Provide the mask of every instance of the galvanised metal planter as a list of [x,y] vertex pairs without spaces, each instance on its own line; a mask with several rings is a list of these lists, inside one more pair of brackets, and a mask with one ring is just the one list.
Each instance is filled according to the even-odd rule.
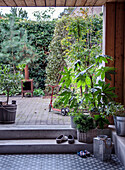
[[71,128],[76,128],[76,125],[73,120],[75,116],[70,116],[71,124]]
[[125,136],[125,117],[116,116],[116,129],[117,135],[121,136]]
[[100,135],[98,136],[93,139],[93,149],[94,157],[102,161],[106,161],[110,160],[111,156],[112,146],[111,138],[107,138],[109,137],[105,135]]

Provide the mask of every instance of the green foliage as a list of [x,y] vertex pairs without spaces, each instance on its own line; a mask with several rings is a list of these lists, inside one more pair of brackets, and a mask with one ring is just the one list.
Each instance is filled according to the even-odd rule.
[[85,133],[91,129],[94,129],[95,128],[94,119],[88,115],[82,114],[82,113],[74,117],[74,122],[77,126],[77,129],[81,132]]
[[44,96],[45,95],[42,89],[38,88],[39,89],[34,89],[33,94],[35,96],[42,96],[40,95]]
[[[16,45],[14,56],[15,54],[17,59],[19,58],[21,62],[25,60],[25,58],[22,59],[21,56],[23,57],[26,50],[21,51],[21,53],[18,51],[16,51],[20,45],[20,43],[26,43],[26,47],[32,50],[28,50],[26,54],[27,54],[27,63],[31,62],[30,63],[29,68],[29,75],[34,81],[34,87],[36,88],[40,88],[44,89],[45,87],[46,72],[45,70],[47,63],[47,55],[49,50],[48,47],[53,36],[55,25],[55,21],[44,21],[39,23],[34,21],[28,21],[15,18],[15,21],[13,34],[19,34],[24,31],[22,30],[26,30],[26,31],[24,39],[18,41],[18,36],[16,35],[16,40],[15,42],[13,37],[14,44],[13,42],[12,46]],[[8,36],[10,29],[9,31],[9,18],[2,18],[0,21],[0,27],[1,28],[3,28],[3,30],[6,30]],[[7,48],[8,47],[7,40],[9,37],[7,36],[5,37],[1,29],[0,30],[0,45],[2,45],[5,40],[6,40],[6,44],[5,48]],[[9,56],[8,55],[7,53],[4,57],[4,59],[0,59],[2,63],[8,64],[9,62],[9,58],[5,56]],[[16,63],[14,64],[19,64],[19,60],[13,60],[11,61]],[[28,52],[31,57],[32,55],[32,58],[29,58],[28,54]],[[33,51],[35,50],[37,54],[34,56],[35,53]],[[0,49],[0,53],[1,51],[2,49]]]
[[109,103],[106,110],[107,115],[113,115],[118,116],[125,117],[125,110],[124,105],[122,105],[119,103],[113,102],[109,102]]
[[55,9],[50,7],[49,8],[49,9],[44,10],[40,11],[36,11],[33,13],[35,17],[38,22],[43,21],[47,21],[51,19],[51,15],[54,13]]
[[[19,84],[18,88],[14,89],[11,89],[9,92],[9,96],[15,96],[21,94],[21,86]],[[0,94],[5,94],[7,97],[7,91],[6,90],[2,91],[1,89]]]
[[20,71],[14,72],[11,66],[9,65],[0,65],[0,88],[2,91],[6,91],[7,95],[7,105],[9,100],[10,91],[18,89],[20,82],[20,81],[22,77],[20,73]]
[[[69,21],[69,19],[65,18],[63,18],[57,21],[54,33],[53,38],[50,44],[49,48],[50,52],[48,58],[47,57],[48,63],[46,69],[47,75],[46,84],[54,85],[59,83],[61,77],[59,73],[62,69],[63,71],[63,67],[66,66],[66,63],[63,56],[64,56],[63,53],[64,49],[63,51],[61,44],[61,41],[65,36],[67,33],[66,28],[65,28],[67,24]],[[46,91],[50,91],[50,88],[46,87]]]
[[54,100],[53,107],[56,108],[60,109],[64,108],[64,104],[63,100],[59,100],[61,99],[61,96],[56,96],[56,99]]
[[38,59],[30,64],[29,69],[30,77],[33,78],[34,82],[34,86],[35,88],[39,88],[39,87],[43,89],[45,88],[46,72],[46,68],[48,61],[49,63],[48,58],[49,51],[48,47],[52,39],[54,31],[55,25],[55,21],[47,21],[45,22],[41,22],[39,23],[35,22],[25,23],[25,27],[28,31],[29,35],[30,36],[33,32],[35,37],[33,44],[37,49],[40,54]]
[[21,9],[23,8],[11,7],[11,11],[10,9],[11,14],[9,14],[15,17],[18,17],[24,19],[28,19],[28,12],[27,14],[26,10]]
[[98,114],[100,115],[94,115],[94,118],[96,122],[96,126],[98,126],[98,128],[103,129],[104,129],[104,125],[109,124],[109,122],[107,118],[106,120],[106,115],[102,114]]
[[69,67],[64,69],[61,73],[62,77],[60,83],[62,89],[61,96],[63,96],[62,100],[64,100],[64,105],[70,103],[70,108],[74,108],[75,113],[80,105],[85,106],[86,104],[86,108],[93,111],[94,109],[100,113],[104,113],[107,106],[110,101],[117,96],[113,92],[115,88],[110,86],[110,84],[106,84],[104,80],[105,77],[110,80],[111,80],[110,74],[115,74],[114,68],[104,67],[104,63],[108,63],[108,60],[112,60],[111,56],[103,55],[101,53],[102,31],[102,17],[98,16],[88,16],[86,11],[84,11],[84,17],[76,17],[72,18],[68,24],[66,29],[68,33],[61,42],[64,50],[65,57],[69,61]]
[[102,113],[105,112],[106,109],[108,104],[109,104],[109,102],[113,101],[115,97],[117,97],[113,91],[115,90],[115,87],[110,87],[110,86],[109,82],[107,85],[104,81],[99,80],[97,84],[94,84],[94,87],[92,89],[91,88],[89,92],[85,94],[85,99],[86,103],[89,103],[89,109],[93,112],[94,109],[95,111],[95,108],[98,108],[98,112]]
[[70,17],[70,21],[68,24],[66,30],[67,28],[68,33],[64,38],[62,41],[63,48],[65,49],[65,57],[72,63],[76,61],[76,60],[80,60],[84,63],[84,67],[85,69],[89,66],[94,62],[93,57],[101,53],[102,34],[102,17],[100,16],[95,15],[94,17],[90,15],[87,15],[87,11],[84,11],[84,15],[82,16],[78,16]]
[[18,29],[17,30],[17,25],[15,25],[15,21],[14,17],[11,16],[9,19],[7,26],[5,29],[4,22],[1,28],[1,33],[3,40],[0,45],[1,45],[0,56],[0,63],[9,64],[13,65],[14,72],[16,67],[19,64],[25,64],[29,63],[35,59],[38,54],[35,48],[35,47],[32,46],[32,40],[30,39],[28,39],[27,35],[26,30],[21,27]]
[[63,9],[65,10],[59,14],[58,18],[62,18],[64,16],[68,16],[72,13],[75,8],[76,7],[68,7]]

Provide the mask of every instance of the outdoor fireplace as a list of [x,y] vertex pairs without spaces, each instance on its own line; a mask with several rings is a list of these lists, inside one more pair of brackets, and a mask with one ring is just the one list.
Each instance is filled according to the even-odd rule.
[[29,79],[29,74],[28,65],[26,65],[25,70],[25,79],[23,80],[21,80],[21,91],[22,97],[23,97],[25,93],[31,93],[31,96],[33,96],[33,79]]

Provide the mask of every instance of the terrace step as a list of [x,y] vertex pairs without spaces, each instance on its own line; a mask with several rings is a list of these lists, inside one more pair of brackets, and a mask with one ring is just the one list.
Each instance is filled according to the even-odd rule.
[[91,152],[92,152],[92,144],[87,144],[79,142],[76,139],[74,144],[68,144],[68,142],[60,143],[62,144],[57,144],[55,139],[50,139],[44,140],[46,139],[28,140],[23,140],[19,139],[21,140],[0,140],[0,154],[6,154],[6,153],[10,154],[11,153],[15,154],[19,153],[23,154],[26,153],[75,153],[81,150],[85,150],[86,149]]
[[115,129],[115,127],[113,131],[112,129],[112,138],[114,145],[115,153],[118,157],[119,159],[123,164],[125,167],[125,137],[118,136],[116,133]]
[[64,125],[0,125],[0,139],[56,139],[56,137],[62,134],[63,134],[68,136],[70,134],[74,136],[74,138],[77,138],[77,134],[76,129],[71,128],[70,126]]

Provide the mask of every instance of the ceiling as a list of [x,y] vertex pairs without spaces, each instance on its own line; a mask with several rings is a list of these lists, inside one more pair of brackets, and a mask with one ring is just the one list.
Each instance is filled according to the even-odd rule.
[[89,6],[101,6],[105,4],[107,2],[125,2],[125,0],[0,0],[0,6],[11,6],[15,7],[13,6],[19,7],[17,6],[22,7],[49,7],[49,6],[52,7],[63,7],[67,6],[72,7]]

